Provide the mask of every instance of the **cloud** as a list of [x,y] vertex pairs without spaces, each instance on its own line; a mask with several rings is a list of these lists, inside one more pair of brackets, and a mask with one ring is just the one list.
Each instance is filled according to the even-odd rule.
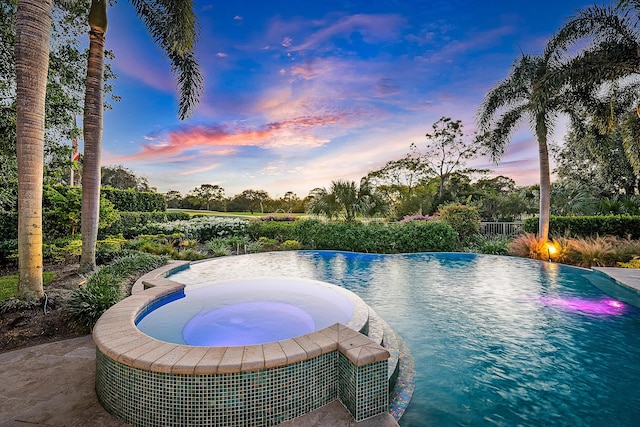
[[183,126],[170,131],[163,135],[154,136],[153,141],[143,144],[141,152],[131,155],[113,158],[113,161],[153,160],[164,159],[169,160],[181,155],[190,150],[197,150],[202,154],[221,156],[235,155],[237,147],[256,147],[264,149],[272,149],[290,146],[311,148],[323,146],[330,140],[317,134],[320,129],[344,124],[348,120],[346,115],[318,115],[316,116],[301,116],[277,122],[272,122],[256,128],[215,124],[207,125]]
[[405,22],[405,18],[398,15],[390,14],[382,15],[356,14],[343,17],[331,25],[326,26],[312,34],[301,44],[295,46],[291,46],[290,50],[295,51],[314,49],[327,45],[327,41],[336,36],[350,37],[353,32],[357,31],[363,36],[363,40],[368,43],[376,43],[381,41],[398,39],[399,29]]
[[220,163],[216,163],[211,165],[199,168],[178,172],[177,175],[184,176],[190,175],[197,174],[215,169],[219,168],[221,164]]

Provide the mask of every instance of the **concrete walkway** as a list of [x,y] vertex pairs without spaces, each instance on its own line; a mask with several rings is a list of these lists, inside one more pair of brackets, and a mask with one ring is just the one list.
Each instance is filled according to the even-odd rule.
[[[91,335],[35,346],[0,354],[0,426],[7,427],[47,426],[72,427],[118,427],[127,425],[107,412],[99,403],[94,389],[95,383],[95,347]],[[391,415],[387,414],[357,423],[353,419],[341,403],[335,401],[305,416],[281,424],[282,427],[393,427],[398,425]]]

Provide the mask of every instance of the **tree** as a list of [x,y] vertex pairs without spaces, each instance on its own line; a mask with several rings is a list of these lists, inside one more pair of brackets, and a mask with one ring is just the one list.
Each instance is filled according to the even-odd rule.
[[167,203],[167,207],[170,208],[177,208],[181,207],[181,203],[183,198],[182,193],[176,190],[169,190],[165,195],[165,196]]
[[270,198],[266,191],[260,190],[247,189],[232,199],[233,210],[239,209],[241,211],[248,211],[252,214],[259,209],[261,213],[264,213],[264,205]]
[[521,121],[526,119],[535,135],[537,142],[539,154],[540,194],[539,224],[538,237],[545,242],[548,238],[550,210],[550,168],[548,146],[548,135],[554,126],[557,115],[562,112],[573,115],[570,109],[571,101],[561,87],[555,86],[553,80],[547,78],[557,65],[550,56],[532,56],[523,54],[513,65],[510,75],[487,93],[479,109],[477,118],[480,129],[484,132],[478,139],[486,147],[492,159],[496,162],[502,157],[510,140],[511,135]]
[[300,201],[299,197],[293,192],[288,190],[282,198],[282,201],[288,213],[289,213],[293,212],[294,206],[294,205]]
[[49,42],[51,22],[51,0],[19,0],[16,19],[15,60],[16,86],[16,132],[18,183],[18,235],[19,283],[18,296],[25,299],[41,299],[44,295],[42,273],[43,268],[42,251],[42,211],[45,105],[49,51]]
[[108,186],[120,189],[132,189],[138,191],[152,191],[147,179],[144,177],[139,177],[131,170],[120,165],[115,166],[103,166],[101,169],[101,186],[103,187]]
[[[83,191],[82,210],[82,251],[79,270],[85,272],[94,270],[96,265],[95,258],[99,216],[100,186],[100,159],[102,139],[104,54],[105,36],[107,29],[107,0],[92,0],[89,16],[90,39],[84,114],[84,139],[85,143],[82,187]],[[172,71],[177,74],[180,93],[178,115],[182,120],[189,115],[197,103],[202,86],[202,77],[194,57],[196,34],[196,21],[191,0],[153,1],[130,0],[154,40],[167,55],[171,63]]]
[[[225,189],[218,185],[207,184],[203,184],[188,193],[189,195],[201,200],[200,206],[204,206],[205,210],[212,210],[212,207],[219,207],[225,198]],[[214,205],[216,202],[218,206]]]
[[467,161],[475,157],[478,153],[479,147],[472,142],[464,140],[463,126],[460,120],[453,120],[447,117],[442,117],[432,125],[433,132],[426,134],[427,142],[424,152],[419,151],[417,145],[412,144],[411,149],[415,152],[427,171],[432,175],[439,177],[438,194],[441,199],[447,179],[456,171],[463,174],[471,171],[464,167]]
[[[580,11],[566,23],[548,43],[546,55],[564,59],[563,66],[548,77],[555,80],[554,85],[565,84],[569,86],[577,93],[586,113],[590,116],[588,122],[595,126],[602,134],[620,129],[625,154],[636,173],[640,173],[640,101],[638,95],[640,85],[637,78],[640,74],[640,0],[619,0],[616,7],[591,6]],[[578,45],[582,45],[577,54],[567,59],[563,58],[569,47]]]
[[310,192],[311,197],[308,207],[309,212],[315,214],[323,214],[331,219],[342,214],[345,221],[355,221],[357,214],[371,216],[388,212],[388,206],[380,195],[375,193],[373,186],[366,179],[362,179],[359,188],[354,181],[339,180],[333,181],[329,191],[324,188],[316,188]]

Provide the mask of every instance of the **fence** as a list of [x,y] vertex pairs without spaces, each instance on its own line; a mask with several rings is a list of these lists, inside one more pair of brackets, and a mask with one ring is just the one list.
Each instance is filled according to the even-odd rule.
[[517,236],[524,231],[524,222],[481,222],[481,232],[485,235],[493,236],[498,235],[513,237]]

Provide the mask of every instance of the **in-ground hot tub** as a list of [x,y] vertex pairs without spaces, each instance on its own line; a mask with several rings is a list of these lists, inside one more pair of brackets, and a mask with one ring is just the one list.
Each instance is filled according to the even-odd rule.
[[231,346],[260,344],[292,338],[323,329],[336,323],[341,323],[359,331],[365,327],[367,322],[366,307],[360,298],[351,292],[337,286],[314,280],[294,278],[256,278],[252,279],[239,279],[187,287],[182,291],[160,300],[140,315],[136,322],[138,328],[143,332],[162,341],[197,346]]
[[[168,269],[153,272],[144,283],[149,289],[137,291],[134,285],[134,295],[110,308],[98,321],[92,332],[96,346],[96,390],[99,400],[108,411],[126,422],[140,426],[204,425],[221,426],[271,426],[310,412],[339,398],[357,421],[388,412],[389,395],[388,364],[389,352],[364,334],[368,327],[368,306],[350,291],[326,283],[303,279],[246,280],[243,286],[237,281],[224,282],[210,297],[208,287],[185,289],[185,285],[164,278]],[[286,312],[266,336],[256,339],[253,333],[245,334],[252,339],[238,346],[231,343],[209,345],[217,335],[233,336],[251,320],[251,312],[260,311],[264,319],[281,309]],[[135,324],[155,318],[164,323],[155,337],[141,331]],[[208,334],[206,325],[219,322],[227,332]],[[196,308],[176,309],[193,295]],[[284,336],[276,335],[279,329],[289,329]],[[227,305],[216,305],[219,300],[226,301]],[[213,299],[213,305],[203,303]]]

